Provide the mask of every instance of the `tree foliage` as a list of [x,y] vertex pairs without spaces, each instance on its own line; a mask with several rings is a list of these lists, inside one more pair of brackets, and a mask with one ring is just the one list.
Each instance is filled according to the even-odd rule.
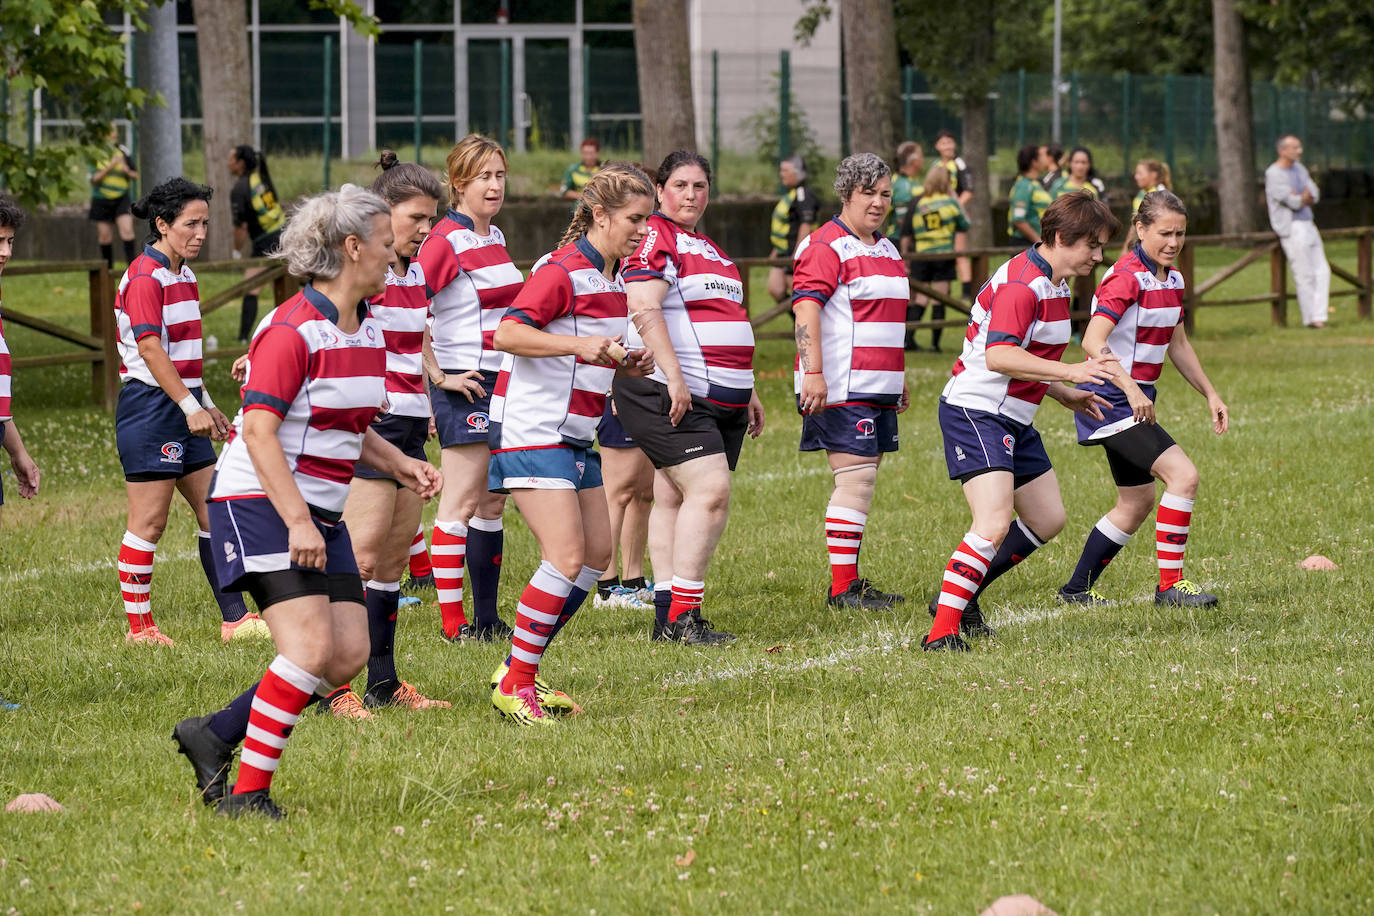
[[0,3],[0,65],[9,82],[11,101],[25,98],[35,90],[42,90],[48,103],[57,103],[64,116],[78,123],[62,141],[45,140],[38,155],[28,156],[26,105],[8,104],[0,113],[0,174],[10,191],[25,205],[51,204],[77,189],[87,166],[110,154],[105,139],[110,119],[130,117],[149,100],[146,92],[128,86],[123,70],[126,50],[122,37],[107,26],[105,16],[130,14],[137,28],[144,28],[140,15],[147,8],[143,0],[9,0]]
[[1261,59],[1271,63],[1275,81],[1313,88],[1349,90],[1351,106],[1374,104],[1374,6],[1366,2],[1333,2],[1329,0],[1288,0],[1281,2],[1251,0],[1241,6],[1243,15],[1265,35],[1265,54],[1250,54],[1251,66]]

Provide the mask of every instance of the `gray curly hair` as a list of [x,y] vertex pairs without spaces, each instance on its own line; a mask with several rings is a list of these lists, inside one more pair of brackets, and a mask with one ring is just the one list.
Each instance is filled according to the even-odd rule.
[[372,236],[372,219],[378,215],[390,215],[390,208],[384,200],[372,192],[352,184],[344,184],[338,192],[325,192],[302,202],[282,232],[278,256],[284,259],[291,274],[304,280],[333,279],[340,274],[343,262],[342,245],[350,234],[367,241]]
[[847,203],[855,190],[872,188],[882,179],[891,175],[891,167],[873,152],[853,154],[845,159],[836,167],[836,175],[833,187],[842,201]]

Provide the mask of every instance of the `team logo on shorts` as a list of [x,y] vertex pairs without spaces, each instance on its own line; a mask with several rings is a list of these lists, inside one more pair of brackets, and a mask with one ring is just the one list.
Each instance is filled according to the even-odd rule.
[[857,439],[870,439],[874,438],[875,432],[875,423],[873,419],[869,418],[864,418],[856,421]]
[[962,461],[966,460],[966,455],[964,451],[960,446],[956,446],[954,449],[957,461]]
[[170,441],[163,444],[160,449],[160,452],[163,457],[159,460],[163,463],[182,463],[183,449],[181,443],[174,441]]
[[575,461],[576,466],[580,477],[585,474],[585,469],[586,465],[585,461]]
[[227,541],[223,543],[224,554],[226,562],[232,563],[236,561],[238,558],[235,544],[231,541]]
[[473,412],[468,415],[466,419],[467,424],[473,432],[480,433],[484,433],[488,431],[490,422],[488,414],[483,412]]
[[1009,434],[1004,436],[1002,441],[1008,455],[1013,455],[1014,453],[1015,437]]

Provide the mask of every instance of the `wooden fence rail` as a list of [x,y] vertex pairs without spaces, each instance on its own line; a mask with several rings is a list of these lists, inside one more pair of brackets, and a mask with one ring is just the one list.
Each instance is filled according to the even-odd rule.
[[[1199,307],[1270,304],[1272,324],[1287,325],[1288,300],[1286,259],[1273,232],[1230,235],[1192,236],[1176,262],[1186,281],[1185,326],[1192,331]],[[77,346],[78,350],[39,356],[15,356],[11,363],[16,370],[82,363],[91,364],[92,399],[109,411],[114,409],[119,387],[113,304],[114,280],[103,261],[10,263],[5,269],[5,277],[81,272],[89,274],[90,330],[75,330],[25,311],[5,307],[4,320]],[[264,272],[238,282],[201,302],[202,315],[231,304],[248,291],[271,283],[277,303],[285,301],[301,287],[276,259],[259,258],[195,263],[196,274],[235,273],[254,268]],[[1357,317],[1368,320],[1374,300],[1374,225],[1323,231],[1325,241],[1354,239],[1357,251],[1357,265],[1354,273],[1332,263],[1332,274],[1350,287],[1331,291],[1331,298],[1357,297]],[[752,272],[789,265],[789,259],[742,258],[735,261],[744,281],[744,304],[756,329],[790,311],[786,301],[757,312],[751,305]],[[1270,261],[1270,291],[1264,294],[1218,299],[1213,292],[1267,254]],[[1220,246],[1246,249],[1236,259],[1200,284],[1194,283],[1194,252],[1197,246]],[[969,259],[971,289],[980,288],[989,275],[990,266],[1019,253],[1019,247],[992,247],[962,251],[959,256]],[[966,316],[971,305],[963,300],[912,280],[911,289]],[[907,322],[912,329],[966,327],[967,317],[944,320]],[[232,359],[247,351],[244,345],[232,345],[205,351],[205,359]],[[1074,285],[1078,305],[1087,306],[1096,279],[1085,278]],[[791,339],[791,331],[759,332],[759,339]],[[943,260],[947,255],[908,255],[907,260]],[[1071,314],[1077,319],[1087,319],[1088,312],[1082,306]],[[533,261],[516,264],[525,271],[532,267]]]

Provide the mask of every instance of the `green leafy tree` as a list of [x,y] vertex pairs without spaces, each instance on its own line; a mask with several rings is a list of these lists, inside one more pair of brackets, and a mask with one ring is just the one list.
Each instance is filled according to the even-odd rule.
[[1374,6],[1366,2],[1333,2],[1329,0],[1288,0],[1284,3],[1250,0],[1241,4],[1241,12],[1254,27],[1250,32],[1263,34],[1266,51],[1264,55],[1250,54],[1251,63],[1261,60],[1272,62],[1274,80],[1314,88],[1347,90],[1346,105],[1350,113],[1374,103]]
[[0,3],[0,66],[8,80],[11,100],[22,99],[35,90],[42,90],[46,102],[55,104],[78,124],[63,141],[45,142],[32,158],[28,152],[26,105],[7,104],[0,112],[0,175],[11,193],[26,205],[50,204],[79,189],[88,166],[109,154],[106,137],[111,119],[129,117],[149,99],[144,91],[127,86],[123,71],[126,49],[123,39],[106,25],[106,16],[130,14],[137,28],[144,27],[139,15],[147,8],[143,0],[8,0]]

